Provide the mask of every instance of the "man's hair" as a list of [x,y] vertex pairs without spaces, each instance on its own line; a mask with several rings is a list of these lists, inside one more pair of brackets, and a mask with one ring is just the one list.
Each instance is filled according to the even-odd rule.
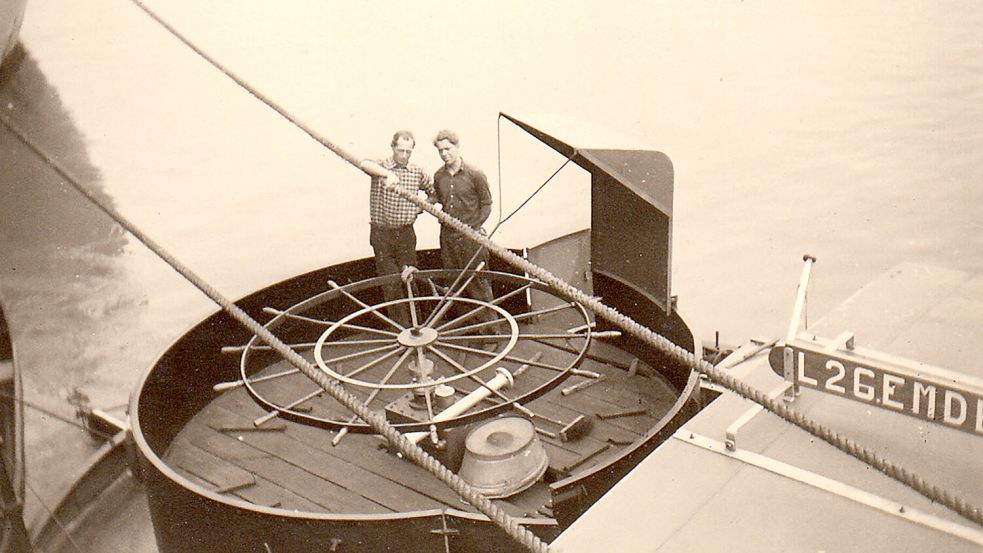
[[433,141],[435,147],[439,141],[443,140],[447,140],[456,146],[460,145],[459,144],[459,139],[458,135],[454,132],[450,130],[444,130],[439,131]]
[[400,130],[395,132],[392,139],[391,146],[395,147],[399,139],[404,139],[412,141],[415,147],[415,139],[411,131],[405,130]]

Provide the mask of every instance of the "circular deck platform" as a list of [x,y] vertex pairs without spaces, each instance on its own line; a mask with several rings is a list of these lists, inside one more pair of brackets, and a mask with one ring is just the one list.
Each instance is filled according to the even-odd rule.
[[[418,432],[421,444],[454,471],[460,466],[466,434],[491,416],[528,416],[545,448],[549,465],[541,479],[514,496],[494,500],[507,512],[549,541],[696,410],[696,377],[614,333],[613,343],[592,338],[592,324],[583,308],[551,295],[541,284],[510,273],[485,273],[497,295],[490,303],[464,298],[442,314],[443,297],[458,293],[445,272],[422,271],[416,283],[431,290],[413,291],[412,327],[400,324],[380,286],[392,282],[371,278],[339,287],[321,276],[306,275],[269,288],[239,302],[250,312],[263,315],[276,335],[406,432]],[[453,551],[500,551],[509,542],[502,531],[429,473],[400,457],[333,398],[218,312],[185,334],[148,373],[135,400],[134,433],[161,552],[198,548],[319,551],[333,539],[379,551],[403,549],[443,551],[453,541]],[[482,391],[487,398],[445,420],[434,392],[438,386],[452,389],[451,404]],[[487,391],[497,371],[516,375],[509,386]],[[481,305],[498,315],[483,320]],[[353,266],[332,268],[360,273]],[[575,432],[567,426],[580,419]]]

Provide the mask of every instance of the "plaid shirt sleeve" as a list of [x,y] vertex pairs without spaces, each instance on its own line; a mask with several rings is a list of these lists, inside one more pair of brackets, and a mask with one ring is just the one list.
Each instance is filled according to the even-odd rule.
[[[384,189],[384,178],[378,177],[372,179],[372,191],[370,203],[371,223],[387,226],[399,226],[412,225],[418,215],[422,210],[415,204],[399,195],[397,192]],[[410,164],[404,167],[397,166],[394,159],[390,158],[380,162],[383,167],[394,172],[400,180],[398,186],[409,192],[416,193],[421,189],[429,194],[433,194],[433,185],[429,176],[423,169],[418,166]]]

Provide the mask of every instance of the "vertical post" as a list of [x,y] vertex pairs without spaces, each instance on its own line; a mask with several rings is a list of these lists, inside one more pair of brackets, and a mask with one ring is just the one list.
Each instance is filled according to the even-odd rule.
[[[532,305],[531,288],[527,288],[525,291],[525,297],[528,310],[532,311]],[[522,258],[527,261],[529,261],[529,249],[524,247],[522,250]],[[524,273],[524,276],[528,279],[532,278],[528,273]]]
[[816,262],[816,258],[806,253],[803,257],[804,264],[797,289],[792,315],[786,335],[785,344],[783,351],[783,375],[786,381],[792,382],[792,386],[787,389],[784,398],[788,401],[792,401],[799,392],[799,388],[794,363],[794,353],[790,346],[796,337],[806,296],[807,287],[810,277],[812,265]]

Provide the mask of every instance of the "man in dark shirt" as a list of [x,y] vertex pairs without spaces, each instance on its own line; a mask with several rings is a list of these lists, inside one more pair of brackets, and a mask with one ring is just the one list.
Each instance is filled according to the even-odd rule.
[[[433,176],[437,202],[441,204],[444,211],[480,232],[484,232],[482,226],[491,213],[492,200],[486,176],[481,170],[465,163],[459,153],[459,139],[455,132],[444,130],[439,132],[433,142],[444,164]],[[443,266],[448,269],[463,269],[476,251],[480,250],[470,268],[474,268],[483,260],[487,265],[488,253],[483,247],[443,223],[440,230],[440,247]],[[476,278],[468,288],[468,296],[490,303],[493,299],[490,283],[484,278]],[[494,318],[492,312],[486,309],[481,312],[481,318],[488,321]],[[486,331],[495,332],[491,325]]]

